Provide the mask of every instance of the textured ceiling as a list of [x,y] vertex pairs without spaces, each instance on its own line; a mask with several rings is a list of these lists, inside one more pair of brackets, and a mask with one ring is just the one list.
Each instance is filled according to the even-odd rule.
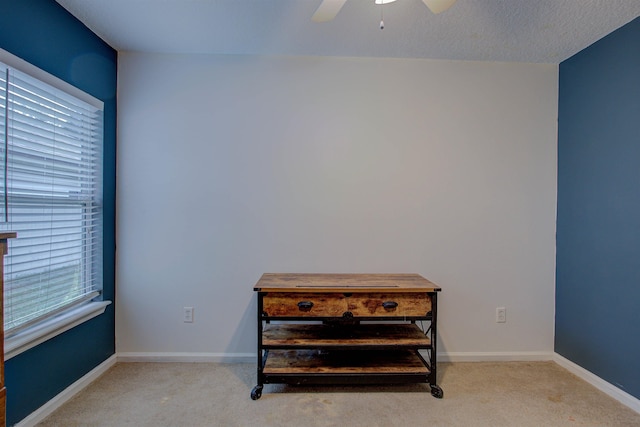
[[[372,0],[348,0],[335,20],[325,23],[312,22],[311,17],[321,0],[56,0],[114,48],[120,51],[187,53],[351,56],[358,57],[388,57],[523,62],[558,63],[579,51],[640,15],[640,0],[459,0],[448,10],[436,16],[419,0],[402,0],[383,6],[375,6]],[[384,15],[385,29],[380,31],[381,8]]]

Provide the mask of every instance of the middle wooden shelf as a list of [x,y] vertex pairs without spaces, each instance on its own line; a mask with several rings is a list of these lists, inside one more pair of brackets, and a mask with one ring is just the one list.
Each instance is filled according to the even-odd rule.
[[328,324],[278,324],[265,324],[262,335],[262,346],[266,349],[308,348],[319,349],[365,349],[369,348],[382,349],[426,349],[431,347],[431,340],[417,324],[413,323],[385,324],[354,324],[348,325],[342,324],[338,325]]

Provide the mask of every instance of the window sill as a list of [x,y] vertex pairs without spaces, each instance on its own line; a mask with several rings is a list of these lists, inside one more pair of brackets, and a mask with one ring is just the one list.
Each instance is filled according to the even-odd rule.
[[111,301],[99,301],[86,304],[79,307],[37,324],[6,339],[4,343],[4,356],[6,360],[18,355],[23,352],[74,327],[103,313]]

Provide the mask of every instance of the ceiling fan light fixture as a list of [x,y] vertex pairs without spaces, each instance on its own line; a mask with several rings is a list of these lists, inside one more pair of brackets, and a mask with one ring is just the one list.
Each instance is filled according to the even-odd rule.
[[[325,22],[333,20],[346,2],[348,0],[322,0],[312,17],[312,21],[317,22]],[[441,13],[451,7],[457,0],[422,0],[423,3],[435,14]],[[382,5],[394,2],[395,0],[374,0],[374,4],[378,5]]]
[[457,0],[422,0],[425,5],[430,9],[432,13],[437,14],[441,13],[445,11],[451,7]]

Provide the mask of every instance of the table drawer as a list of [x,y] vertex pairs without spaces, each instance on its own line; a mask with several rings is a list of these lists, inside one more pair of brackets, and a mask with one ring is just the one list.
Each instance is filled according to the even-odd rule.
[[342,317],[347,310],[346,298],[344,294],[334,293],[269,293],[263,297],[263,310],[268,316],[275,317]]
[[342,317],[346,316],[361,317],[424,317],[431,309],[431,297],[425,293],[353,293],[349,294],[339,293],[278,293],[264,294],[263,301],[263,312],[272,317]]
[[404,317],[421,317],[426,316],[431,309],[431,300],[428,294],[424,293],[372,293],[370,294],[353,294],[348,300],[348,311],[352,313],[354,317],[387,317],[391,316]]

